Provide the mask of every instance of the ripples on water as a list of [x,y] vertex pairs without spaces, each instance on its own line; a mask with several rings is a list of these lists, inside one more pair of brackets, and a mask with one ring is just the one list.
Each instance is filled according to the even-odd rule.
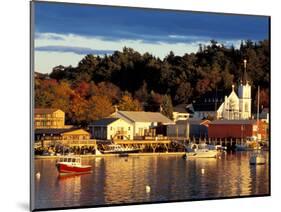
[[[37,209],[42,208],[86,206],[94,206],[108,204],[112,204],[184,200],[208,198],[259,195],[265,195],[269,193],[269,165],[249,166],[249,153],[243,152],[224,155],[219,159],[190,159],[186,161],[179,156],[145,156],[124,158],[119,157],[96,158],[89,160],[83,160],[84,163],[93,165],[93,173],[81,175],[59,177],[55,167],[55,160],[35,160],[35,173],[40,172],[41,176],[39,180],[35,178],[35,205]],[[146,191],[146,186],[150,186],[150,192]]]

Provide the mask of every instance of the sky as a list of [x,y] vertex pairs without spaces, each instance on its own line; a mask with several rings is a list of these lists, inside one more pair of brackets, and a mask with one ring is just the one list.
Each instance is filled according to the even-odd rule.
[[251,40],[256,41],[268,39],[268,18],[260,16],[225,15],[226,14],[205,13],[181,11],[171,11],[163,10],[101,6],[57,3],[43,2],[35,2],[35,20],[34,35],[35,39],[34,43],[35,47],[35,71],[43,73],[50,73],[53,67],[60,65],[76,67],[81,59],[88,54],[101,55],[99,56],[108,55],[117,50],[121,52],[124,46],[129,47],[141,53],[148,52],[162,59],[172,51],[177,55],[181,56],[186,53],[197,52],[199,44],[209,44],[210,40],[215,40],[227,46],[233,45],[238,48],[242,40]]

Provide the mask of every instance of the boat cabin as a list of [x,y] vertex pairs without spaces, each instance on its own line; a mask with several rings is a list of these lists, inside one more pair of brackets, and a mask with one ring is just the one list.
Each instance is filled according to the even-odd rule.
[[63,156],[65,157],[60,157],[58,161],[60,163],[65,163],[74,165],[77,164],[81,164],[81,159],[80,157],[72,156]]

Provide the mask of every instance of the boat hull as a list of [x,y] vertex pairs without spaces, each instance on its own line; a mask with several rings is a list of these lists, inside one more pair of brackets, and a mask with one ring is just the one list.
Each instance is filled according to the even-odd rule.
[[90,166],[74,166],[66,164],[61,163],[57,163],[57,165],[56,163],[57,169],[59,173],[60,174],[75,174],[84,173],[88,173],[92,172],[92,167]]
[[217,151],[206,151],[202,152],[189,152],[185,154],[185,157],[188,158],[188,157],[195,158],[216,158],[218,153]]
[[140,152],[140,149],[137,149],[133,150],[106,150],[100,152],[103,154],[123,154],[136,153]]

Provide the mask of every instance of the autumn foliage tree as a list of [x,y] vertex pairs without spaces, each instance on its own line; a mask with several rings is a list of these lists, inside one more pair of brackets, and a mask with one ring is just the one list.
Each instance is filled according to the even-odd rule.
[[101,119],[107,117],[114,112],[114,109],[112,104],[111,103],[110,99],[106,96],[94,96],[92,97],[91,97],[88,103],[87,114],[88,112],[88,119],[92,121],[92,120],[96,120]]
[[133,99],[129,93],[127,91],[122,97],[118,105],[118,109],[120,110],[127,111],[141,111],[142,109],[142,107],[140,103],[137,99]]

